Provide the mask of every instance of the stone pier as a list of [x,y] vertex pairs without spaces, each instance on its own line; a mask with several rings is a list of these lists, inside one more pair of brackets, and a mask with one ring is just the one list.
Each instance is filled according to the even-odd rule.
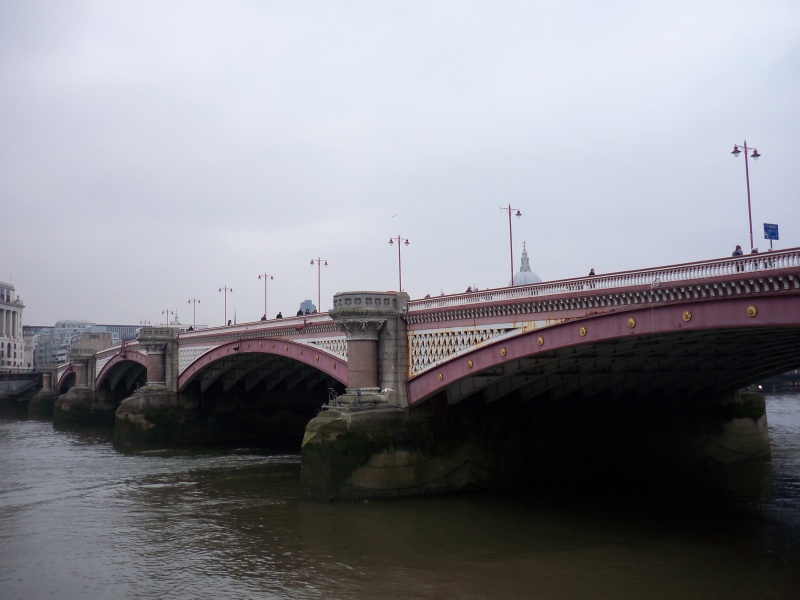
[[96,378],[95,350],[90,348],[74,348],[69,351],[69,359],[75,369],[76,383],[67,393],[58,397],[54,404],[53,418],[56,425],[113,425],[115,406],[106,399],[97,397],[94,385]]
[[114,444],[120,447],[135,447],[188,445],[202,443],[206,440],[199,422],[195,403],[181,398],[177,390],[178,370],[177,327],[145,327],[139,330],[138,339],[147,352],[147,382],[130,397],[122,401],[115,415]]

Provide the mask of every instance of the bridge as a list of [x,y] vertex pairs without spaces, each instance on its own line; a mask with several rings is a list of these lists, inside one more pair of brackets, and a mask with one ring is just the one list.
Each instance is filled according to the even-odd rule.
[[43,382],[58,397],[56,415],[114,414],[119,444],[227,441],[237,436],[259,442],[303,443],[303,486],[310,497],[391,497],[546,480],[588,472],[611,476],[769,456],[764,403],[738,392],[747,385],[800,365],[800,249],[789,250],[414,300],[403,293],[360,291],[336,294],[331,312],[187,332],[173,327],[143,327],[137,341],[99,351],[78,349]]

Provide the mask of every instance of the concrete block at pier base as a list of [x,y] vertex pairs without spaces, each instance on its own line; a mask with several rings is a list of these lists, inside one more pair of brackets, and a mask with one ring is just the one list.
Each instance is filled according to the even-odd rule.
[[769,441],[763,396],[728,393],[711,398],[660,398],[650,402],[642,398],[595,400],[594,411],[587,414],[587,406],[576,402],[574,406],[527,402],[485,403],[478,399],[449,406],[443,398],[412,409],[344,404],[325,410],[307,424],[302,447],[301,494],[306,499],[321,501],[398,498],[483,489],[517,488],[544,489],[615,481],[642,482],[668,474],[769,457]]
[[29,401],[28,408],[28,417],[37,419],[48,418],[53,418],[55,402],[57,398],[57,394],[51,390],[41,390]]
[[194,403],[183,402],[179,394],[168,391],[165,386],[150,384],[139,389],[133,396],[122,401],[115,415],[114,445],[122,448],[151,447],[167,447],[181,445],[193,445],[207,443],[207,435],[200,421],[197,409]]
[[485,487],[489,475],[467,440],[468,435],[457,426],[448,426],[429,418],[424,411],[413,412],[395,407],[365,408],[359,409],[346,407],[325,410],[307,425],[302,447],[301,494],[305,500],[330,501],[369,499],[392,499],[453,492]]
[[76,385],[65,394],[58,397],[54,402],[53,417],[54,425],[112,425],[114,421],[114,414],[115,406],[104,399],[98,398],[95,393],[86,386]]

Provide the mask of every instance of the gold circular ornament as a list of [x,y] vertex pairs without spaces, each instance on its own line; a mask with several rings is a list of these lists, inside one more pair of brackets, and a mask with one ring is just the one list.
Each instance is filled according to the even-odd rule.
[[319,355],[315,355],[315,361],[317,361],[318,363],[319,359]]
[[284,345],[286,346],[284,347],[285,351],[288,351],[288,345]]
[[753,305],[749,305],[746,310],[746,313],[748,317],[752,318],[756,316],[757,314],[757,310],[755,306]]
[[332,368],[334,370],[338,369],[337,368],[337,364],[335,363],[333,363]]
[[443,379],[443,374],[441,373],[439,373],[438,376],[439,381],[442,381]]
[[470,359],[467,364],[468,364],[468,368],[472,368],[473,366],[473,361]]
[[301,356],[305,355],[304,354],[304,350],[301,350],[300,353]]
[[537,339],[537,342],[539,346],[542,346],[544,343],[544,338],[541,336],[540,335]]
[[632,317],[628,319],[627,323],[628,327],[632,329],[633,328],[635,327],[636,323],[635,319]]
[[582,337],[587,335],[587,330],[585,326],[581,326],[579,332]]
[[687,310],[683,312],[682,317],[685,322],[689,322],[692,318],[692,314],[691,311]]
[[505,348],[501,348],[500,353],[501,356],[506,356],[507,351],[506,350]]

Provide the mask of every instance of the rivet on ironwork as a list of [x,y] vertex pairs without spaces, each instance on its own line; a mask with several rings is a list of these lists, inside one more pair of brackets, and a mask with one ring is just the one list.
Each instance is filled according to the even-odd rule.
[[468,364],[468,368],[472,368],[473,366],[473,361],[470,359],[467,364]]
[[627,323],[628,327],[632,329],[633,328],[635,327],[636,323],[635,319],[632,317],[628,319]]
[[587,332],[587,330],[585,326],[581,326],[579,332],[581,336],[586,336]]
[[506,356],[507,351],[506,350],[505,348],[501,348],[500,353],[501,356]]
[[757,308],[753,305],[749,305],[747,308],[746,312],[748,317],[752,318],[756,316],[757,312]]
[[692,318],[692,314],[691,311],[686,310],[685,312],[684,310],[682,317],[685,322],[689,322]]

